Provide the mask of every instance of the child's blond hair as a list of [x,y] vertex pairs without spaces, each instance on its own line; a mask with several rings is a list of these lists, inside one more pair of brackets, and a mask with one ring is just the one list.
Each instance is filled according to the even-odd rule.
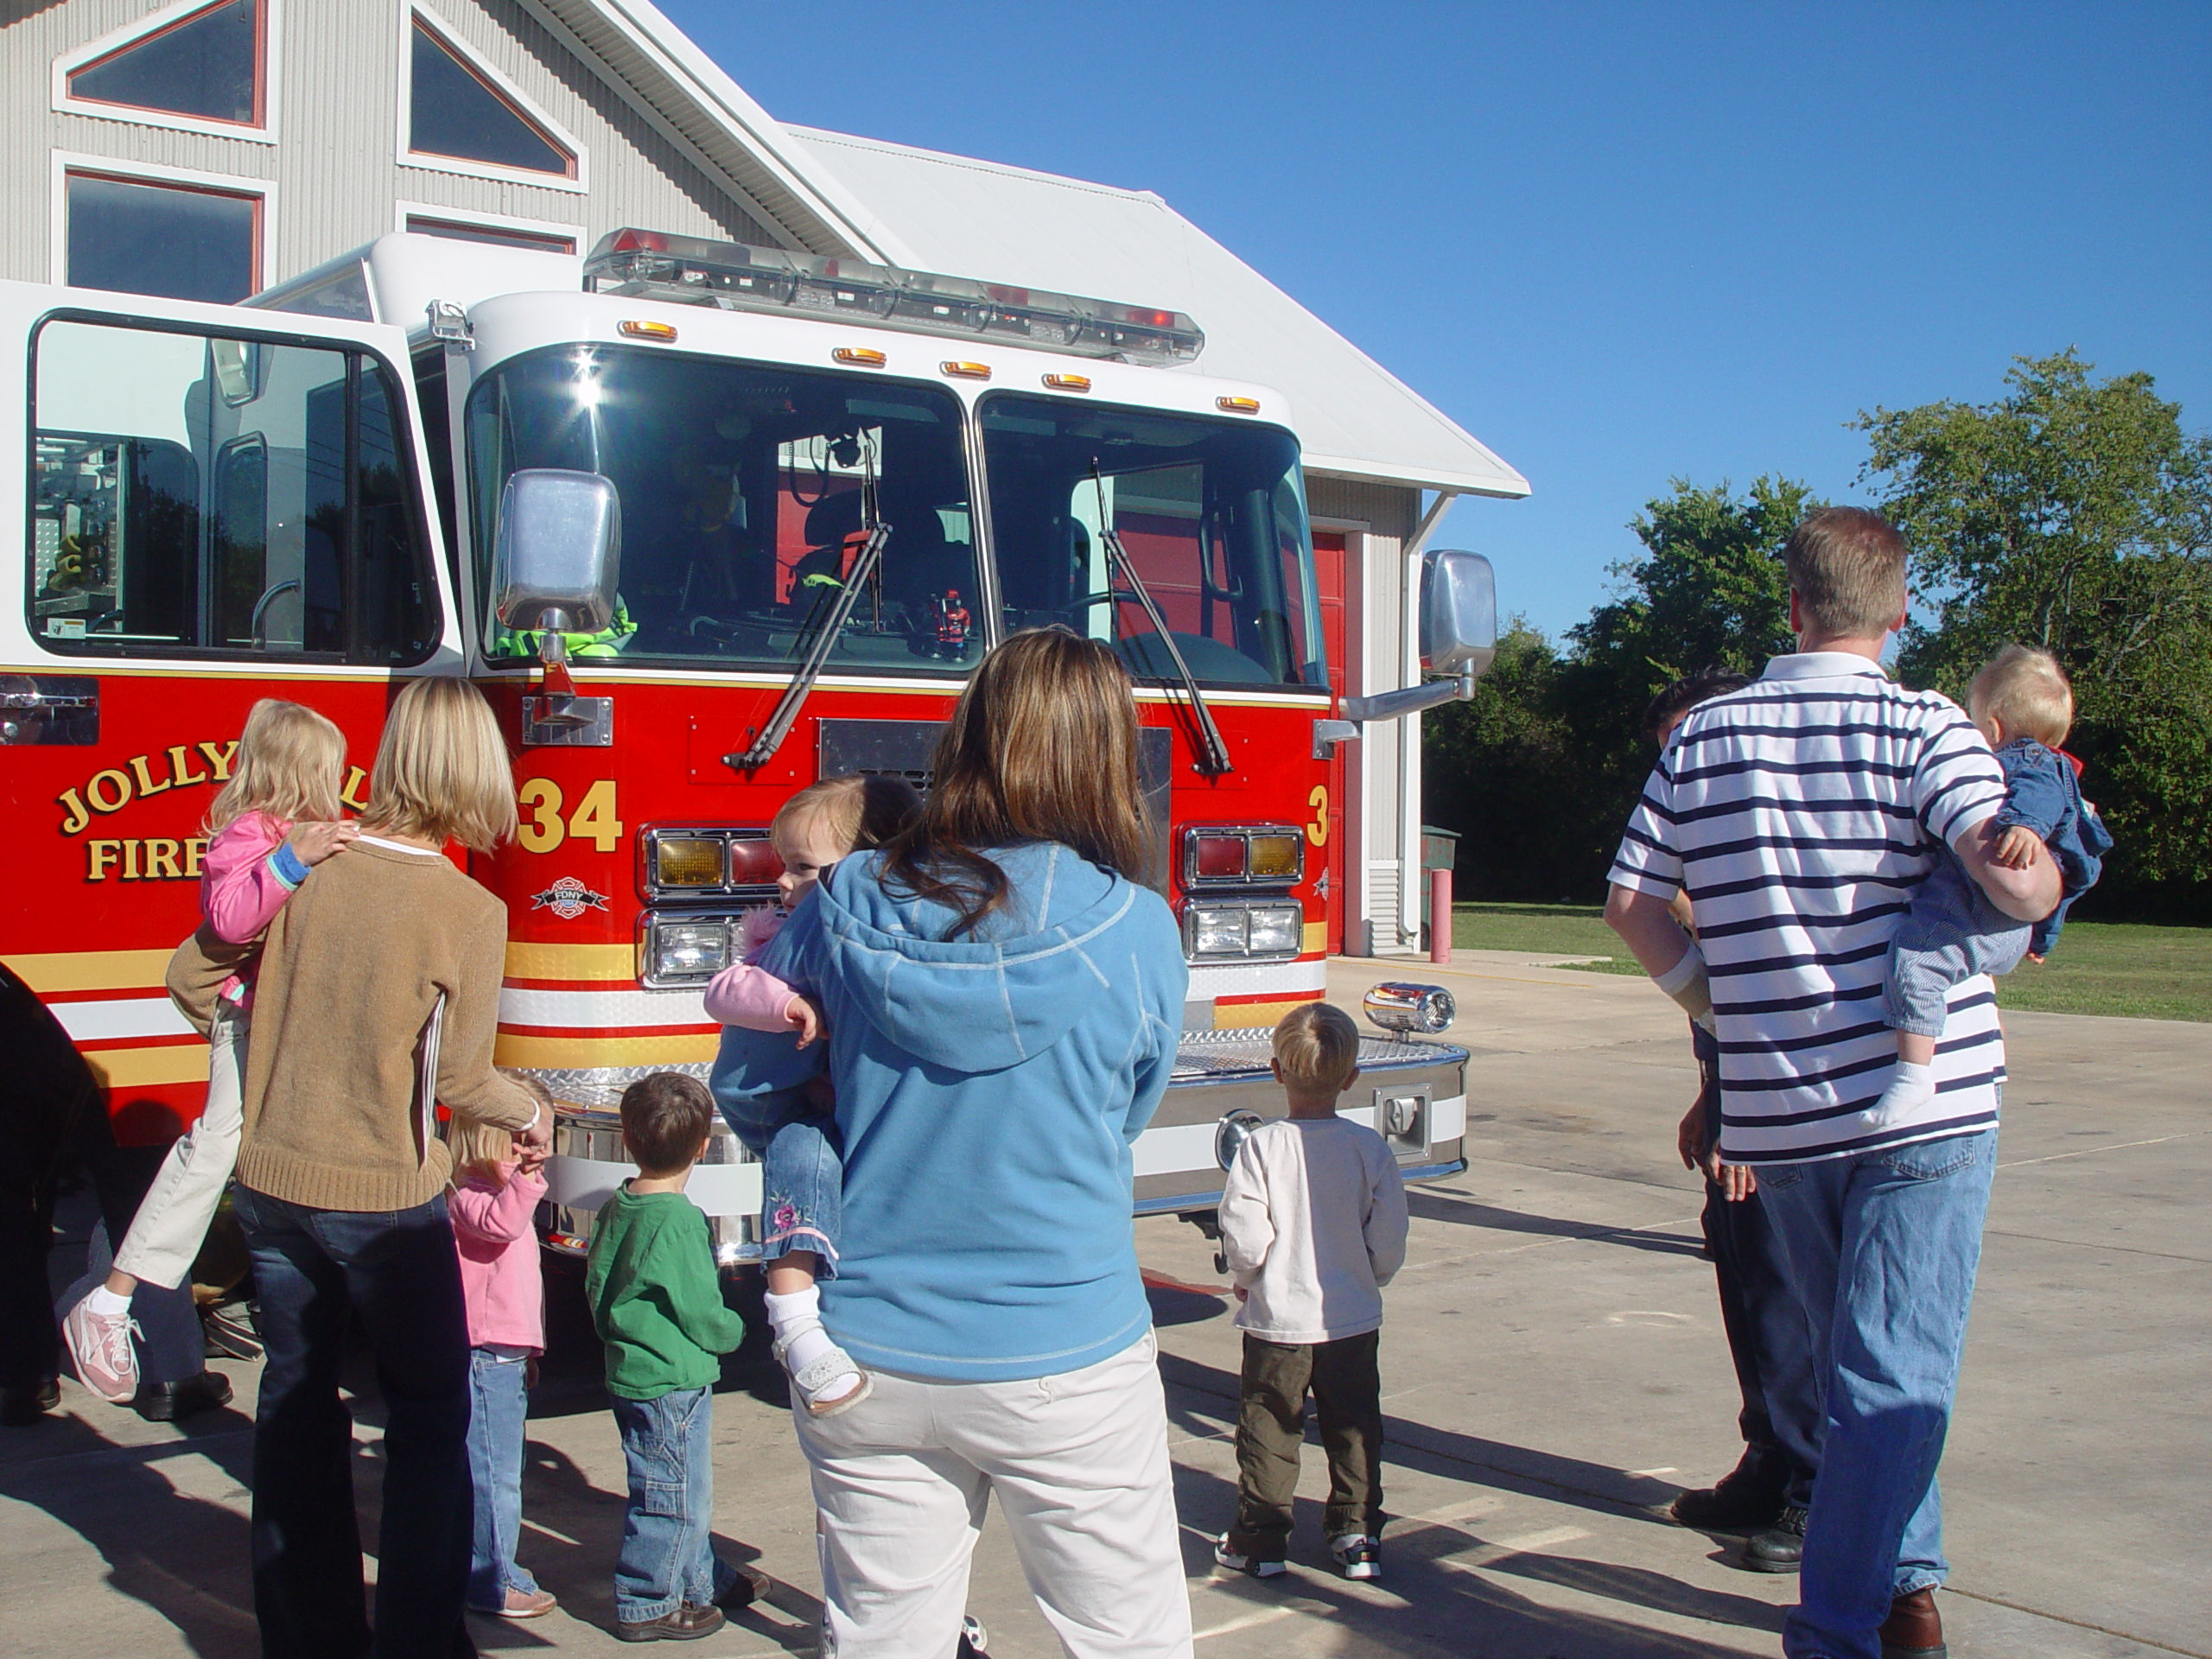
[[[512,1131],[503,1127],[456,1116],[449,1119],[444,1130],[455,1184],[472,1173],[494,1178],[502,1166],[516,1161]],[[523,1073],[506,1071],[502,1073],[532,1096],[550,1116],[555,1107],[550,1093],[537,1077]]]
[[775,815],[771,828],[801,833],[809,827],[823,830],[842,852],[880,846],[911,825],[922,812],[922,798],[909,781],[896,775],[855,773],[820,780],[788,798]]
[[333,721],[306,705],[278,699],[261,699],[252,706],[240,737],[229,779],[210,804],[203,829],[212,836],[249,812],[260,811],[283,821],[335,821],[340,815],[346,751],[345,735]]
[[1359,1030],[1348,1014],[1325,1001],[1301,1003],[1284,1017],[1273,1030],[1272,1049],[1286,1087],[1319,1091],[1342,1089],[1358,1061]]
[[365,827],[435,842],[455,840],[474,851],[487,854],[516,832],[516,791],[511,761],[493,710],[480,690],[466,680],[436,676],[411,681],[399,692],[388,714],[373,770]]
[[1976,676],[1968,690],[1968,709],[1977,719],[1987,715],[2001,721],[2007,737],[2025,736],[2055,750],[2063,745],[2074,722],[2075,707],[2069,681],[2054,656],[2046,651],[2018,643],[2005,646]]

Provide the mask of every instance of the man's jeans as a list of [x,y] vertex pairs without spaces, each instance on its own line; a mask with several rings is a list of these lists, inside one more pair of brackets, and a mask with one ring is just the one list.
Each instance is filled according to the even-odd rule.
[[1810,1323],[1827,1420],[1805,1542],[1799,1604],[1784,1624],[1784,1652],[1794,1659],[1880,1659],[1878,1630],[1895,1597],[1942,1583],[1948,1571],[1942,1551],[1940,1497],[1936,1479],[1955,1390],[1993,1172],[1997,1134],[1992,1129],[1820,1161],[1761,1166],[1758,1185]]
[[[320,1211],[280,1200],[238,1185],[234,1210],[245,1232],[259,1298],[259,1327],[266,1349],[256,1422],[251,1539],[256,1607],[265,1659],[473,1659],[476,1650],[463,1618],[473,1508],[467,1454],[469,1351],[457,1255],[443,1196],[398,1213]],[[350,1315],[358,1312],[369,1338],[387,1414],[374,1636],[367,1621],[353,1482],[353,1421],[339,1395],[339,1372]]]
[[475,1503],[467,1598],[469,1605],[481,1611],[502,1611],[510,1590],[530,1594],[538,1588],[533,1576],[516,1563],[521,1511],[521,1478],[528,1402],[525,1382],[529,1362],[527,1350],[478,1346],[471,1349],[471,1412],[467,1446]]
[[711,1541],[713,1491],[711,1391],[703,1389],[675,1391],[645,1402],[613,1397],[612,1404],[626,1463],[629,1502],[614,1578],[617,1618],[626,1624],[664,1617],[685,1603],[708,1606],[734,1586],[740,1575],[715,1554]]

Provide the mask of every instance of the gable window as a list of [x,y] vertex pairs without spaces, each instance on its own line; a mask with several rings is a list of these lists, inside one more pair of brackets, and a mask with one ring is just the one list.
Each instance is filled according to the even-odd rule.
[[265,195],[257,190],[65,167],[61,181],[65,221],[63,280],[73,285],[220,303],[240,301],[259,289]]
[[413,233],[572,256],[577,250],[577,236],[572,232],[462,219],[410,212],[405,213],[400,229]]
[[537,175],[545,182],[578,179],[578,149],[540,115],[525,108],[518,93],[490,69],[416,14],[411,16],[404,158],[413,164],[469,163],[458,170]]
[[183,0],[61,58],[54,66],[55,108],[78,112],[267,141],[270,124],[270,74],[275,0]]

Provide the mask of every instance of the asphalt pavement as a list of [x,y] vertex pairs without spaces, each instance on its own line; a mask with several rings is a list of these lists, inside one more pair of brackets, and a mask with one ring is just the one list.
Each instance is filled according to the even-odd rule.
[[[1417,1190],[1409,1264],[1389,1291],[1382,1346],[1390,1524],[1381,1582],[1351,1585],[1330,1573],[1319,1532],[1320,1452],[1309,1443],[1290,1575],[1263,1584],[1214,1572],[1209,1541],[1230,1513],[1238,1342],[1209,1243],[1172,1218],[1137,1224],[1159,1330],[1200,1659],[1376,1655],[1527,1659],[1775,1654],[1795,1580],[1742,1571],[1733,1541],[1676,1528],[1662,1513],[1676,1492],[1724,1474],[1736,1456],[1734,1384],[1697,1227],[1700,1185],[1674,1160],[1674,1126],[1694,1089],[1679,1014],[1643,980],[1558,969],[1522,956],[1464,952],[1448,967],[1344,961],[1332,966],[1331,997],[1350,1007],[1376,977],[1431,977],[1454,991],[1462,1014],[1450,1037],[1470,1048],[1468,1171]],[[1999,1173],[1943,1484],[1954,1577],[1941,1599],[1956,1659],[2107,1659],[2212,1654],[2212,1491],[2204,1471],[2212,1281],[2211,1026],[2014,1013]],[[148,1424],[65,1382],[62,1410],[38,1427],[0,1431],[0,1651],[22,1659],[242,1659],[257,1652],[245,1561],[255,1365],[219,1362],[238,1389],[236,1405],[175,1427]],[[622,1518],[621,1459],[569,1285],[555,1277],[556,1346],[532,1407],[522,1558],[563,1605],[538,1622],[473,1621],[481,1647],[580,1656],[614,1652],[610,1571]],[[717,1538],[766,1585],[763,1603],[686,1652],[712,1659],[811,1654],[817,1605],[811,1508],[776,1370],[755,1343],[733,1358],[715,1407]],[[995,1519],[978,1554],[970,1603],[1002,1659],[1047,1659],[1057,1651]],[[380,1414],[371,1370],[353,1370],[363,1534],[374,1539]],[[74,1276],[83,1242],[73,1234],[57,1251],[56,1280]]]

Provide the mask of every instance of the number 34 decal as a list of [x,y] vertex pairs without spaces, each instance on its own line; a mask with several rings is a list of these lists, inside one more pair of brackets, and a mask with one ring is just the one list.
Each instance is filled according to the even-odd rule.
[[563,815],[563,796],[560,786],[550,779],[537,778],[526,780],[517,792],[521,817],[517,839],[523,849],[533,853],[552,852],[569,838],[592,841],[601,854],[613,852],[625,828],[617,815],[615,781],[608,779],[593,781],[564,821]]

